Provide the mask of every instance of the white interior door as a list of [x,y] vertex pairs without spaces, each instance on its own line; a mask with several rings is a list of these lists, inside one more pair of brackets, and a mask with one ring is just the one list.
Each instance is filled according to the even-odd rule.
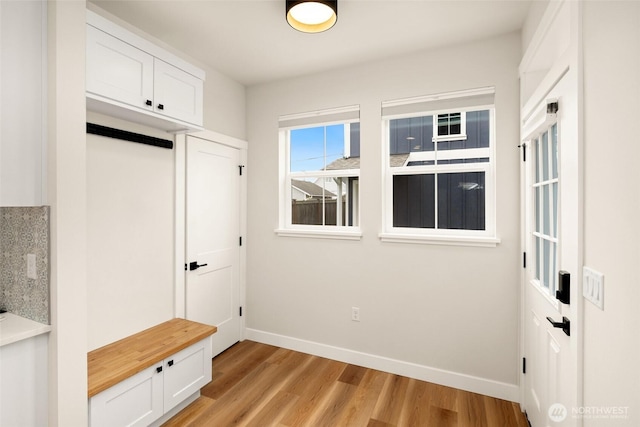
[[217,333],[212,336],[212,357],[218,354],[241,339],[239,275],[240,271],[240,193],[239,178],[240,150],[214,142],[188,136],[186,140],[186,174],[187,178],[186,207],[186,254],[187,264],[185,293],[186,318],[195,321],[219,327]]
[[[582,423],[574,412],[578,404],[580,378],[579,369],[579,300],[581,296],[581,278],[579,248],[579,179],[577,86],[575,71],[569,68],[525,122],[523,175],[526,269],[523,287],[524,355],[526,359],[526,372],[524,376],[524,406],[532,426],[574,426]],[[559,282],[558,271],[567,271],[571,281],[569,304],[562,303],[558,298]],[[557,113],[552,112],[557,101]],[[568,326],[566,332],[561,325]]]

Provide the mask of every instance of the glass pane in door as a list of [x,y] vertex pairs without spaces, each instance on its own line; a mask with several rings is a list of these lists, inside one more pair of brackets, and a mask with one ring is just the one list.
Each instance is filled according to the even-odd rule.
[[558,194],[559,186],[557,150],[558,152],[557,125],[554,124],[542,132],[539,137],[534,139],[532,146],[533,153],[532,160],[533,174],[535,180],[532,186],[533,198],[532,236],[535,246],[536,265],[535,272],[535,278],[538,285],[553,298],[557,286],[558,222]]

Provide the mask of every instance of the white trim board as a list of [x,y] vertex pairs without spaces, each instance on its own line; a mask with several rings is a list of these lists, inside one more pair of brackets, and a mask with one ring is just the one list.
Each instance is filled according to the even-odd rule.
[[519,402],[519,386],[464,374],[454,372],[371,354],[281,335],[255,329],[247,328],[245,332],[245,338],[249,340],[280,347],[300,352],[390,373],[489,396],[514,402]]

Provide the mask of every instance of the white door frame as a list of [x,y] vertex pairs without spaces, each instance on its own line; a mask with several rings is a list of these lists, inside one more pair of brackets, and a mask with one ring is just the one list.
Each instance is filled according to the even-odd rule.
[[[575,331],[571,336],[577,351],[576,384],[572,385],[576,391],[576,406],[583,406],[583,321],[584,300],[582,296],[582,271],[584,252],[583,230],[584,220],[583,208],[584,200],[583,98],[582,77],[583,72],[582,55],[582,6],[579,2],[565,1],[550,2],[524,55],[520,65],[521,95],[521,142],[538,122],[534,116],[538,107],[569,69],[575,70],[575,79],[578,110],[576,127],[578,140],[576,161],[578,173],[577,216],[578,226],[577,259],[578,271],[572,272],[571,287],[571,303],[576,305],[576,318],[570,320]],[[520,361],[525,357],[525,287],[529,285],[526,276],[526,270],[521,268],[520,325]],[[527,246],[527,224],[525,223],[526,191],[521,190],[521,249],[525,253]],[[520,403],[523,410],[525,401],[525,374],[520,370]],[[521,167],[521,189],[526,178],[525,167]],[[582,426],[582,419],[576,418],[576,426]],[[527,122],[531,124],[525,128]],[[530,161],[529,154],[526,161]]]
[[[185,266],[187,262],[186,255],[186,144],[187,138],[198,138],[234,148],[240,150],[240,163],[244,166],[240,183],[240,232],[244,242],[240,248],[239,261],[239,304],[245,308],[246,296],[246,257],[247,205],[247,160],[248,142],[243,140],[212,131],[206,130],[189,134],[182,134],[176,135],[175,154],[175,276],[174,316],[180,318],[185,318],[186,312],[186,275]],[[246,310],[242,310],[244,315],[240,318],[241,340],[245,340],[245,328]]]

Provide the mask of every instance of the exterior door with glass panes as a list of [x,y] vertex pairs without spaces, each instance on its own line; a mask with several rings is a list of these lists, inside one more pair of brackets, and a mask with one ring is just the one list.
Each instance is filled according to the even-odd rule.
[[523,362],[524,406],[532,426],[577,426],[580,418],[574,415],[578,400],[578,348],[579,338],[577,333],[579,285],[579,191],[577,107],[575,72],[569,69],[524,123],[523,158],[524,223],[525,273],[523,287],[524,358]]

